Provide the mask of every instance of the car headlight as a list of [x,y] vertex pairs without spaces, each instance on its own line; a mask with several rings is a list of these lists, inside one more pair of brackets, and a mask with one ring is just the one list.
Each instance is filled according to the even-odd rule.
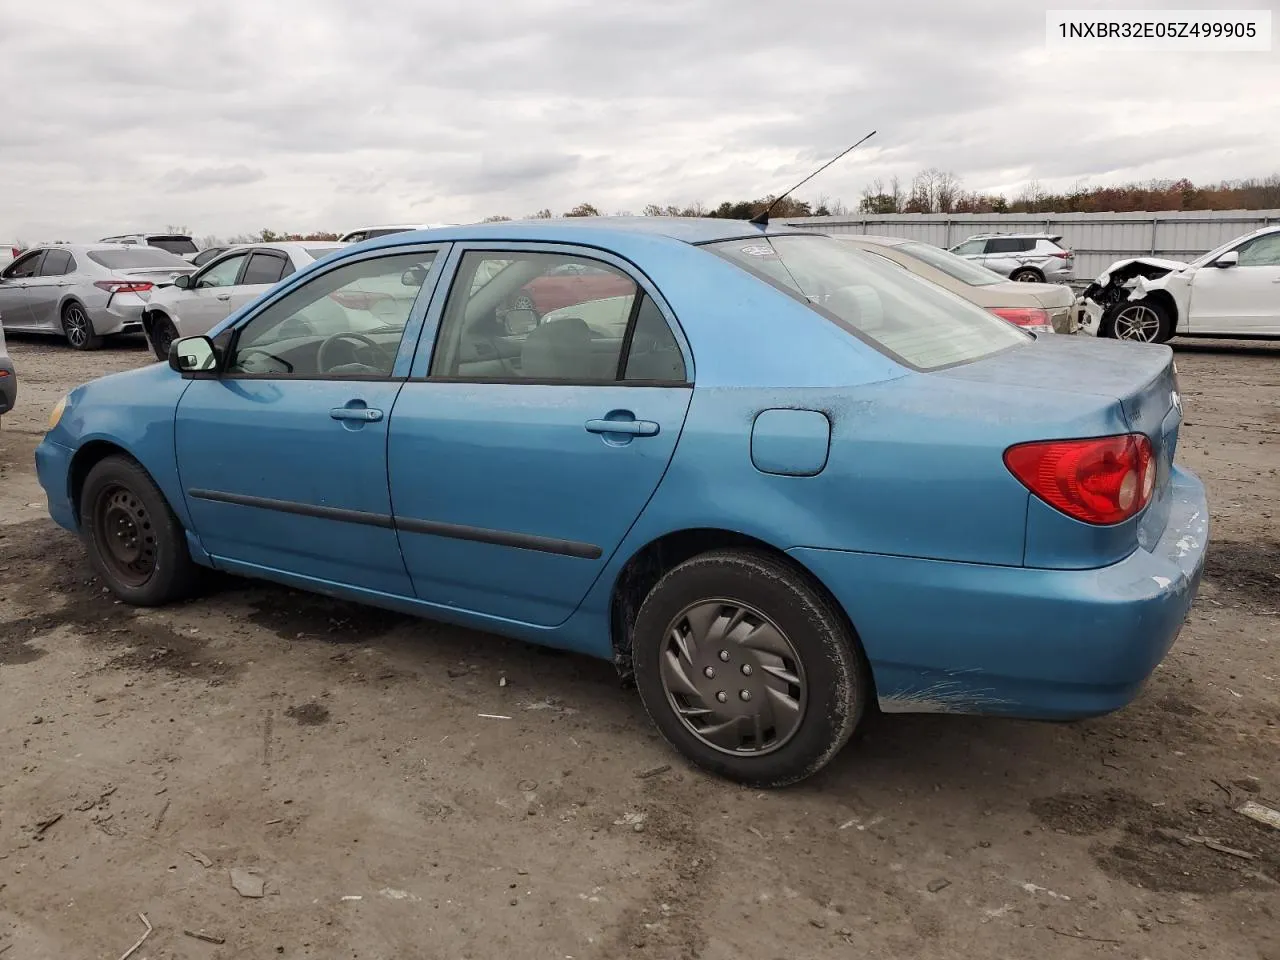
[[58,424],[62,417],[68,402],[68,396],[64,395],[55,405],[50,415],[48,423],[48,430],[53,430]]

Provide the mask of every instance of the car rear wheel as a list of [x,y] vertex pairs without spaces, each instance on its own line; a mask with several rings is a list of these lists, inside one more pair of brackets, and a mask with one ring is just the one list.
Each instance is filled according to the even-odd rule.
[[1033,269],[1021,269],[1014,272],[1011,276],[1011,280],[1019,282],[1032,282],[1037,283],[1044,282],[1044,277],[1037,271]]
[[95,334],[91,319],[82,305],[72,301],[63,308],[62,325],[64,336],[71,347],[78,350],[88,350],[100,348],[103,339]]
[[855,637],[833,604],[799,572],[778,558],[754,550],[723,550],[699,555],[670,570],[655,586],[641,606],[634,628],[633,659],[637,685],[647,712],[666,739],[696,765],[751,786],[776,787],[800,781],[824,767],[848,741],[864,712],[871,692],[869,669]]
[[137,605],[152,607],[188,596],[198,580],[199,569],[191,559],[183,528],[153,480],[137,462],[122,456],[108,456],[93,466],[86,478],[80,498],[81,527],[90,559],[108,588],[118,599]]
[[150,339],[157,359],[164,361],[168,359],[171,345],[178,336],[176,329],[170,319],[161,314],[156,314],[150,332]]
[[1165,307],[1158,302],[1147,299],[1136,301],[1125,301],[1114,308],[1104,325],[1104,334],[1117,339],[1148,343],[1165,343],[1173,334],[1172,321]]

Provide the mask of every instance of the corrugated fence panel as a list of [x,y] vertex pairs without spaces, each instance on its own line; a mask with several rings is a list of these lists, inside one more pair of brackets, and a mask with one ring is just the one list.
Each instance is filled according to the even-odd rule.
[[1042,232],[1063,236],[1062,243],[1075,251],[1077,280],[1088,281],[1118,260],[1141,255],[1188,261],[1226,242],[1264,226],[1280,223],[1280,210],[1255,211],[1199,211],[1191,212],[1064,214],[916,214],[860,215],[789,219],[782,222],[802,228],[837,233],[869,234],[909,238],[948,248],[973,235],[984,233]]

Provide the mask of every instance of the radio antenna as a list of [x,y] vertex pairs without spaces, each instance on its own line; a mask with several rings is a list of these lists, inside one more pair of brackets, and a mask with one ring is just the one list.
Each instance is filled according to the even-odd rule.
[[750,219],[749,222],[756,225],[767,226],[769,222],[769,216],[773,209],[783,200],[818,174],[845,156],[857,147],[875,135],[877,131],[873,130],[861,139],[821,166],[780,196],[773,200],[765,210]]

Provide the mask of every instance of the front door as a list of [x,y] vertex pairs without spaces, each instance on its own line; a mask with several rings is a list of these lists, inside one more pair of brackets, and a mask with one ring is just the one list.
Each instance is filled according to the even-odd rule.
[[1193,278],[1189,313],[1191,332],[1243,335],[1280,335],[1280,231],[1255,237],[1237,248],[1238,262],[1236,266],[1218,267],[1212,264],[1198,268]]
[[8,329],[31,329],[34,325],[33,315],[30,306],[29,286],[38,270],[45,251],[37,250],[25,254],[6,267],[0,274],[0,322]]
[[72,256],[68,251],[59,249],[48,249],[37,274],[27,282],[27,305],[30,312],[30,322],[37,328],[59,332],[63,328],[60,307],[63,295],[72,284],[71,274],[76,265]]
[[[261,308],[232,333],[224,370],[215,377],[193,379],[179,402],[175,425],[177,457],[183,489],[197,535],[218,566],[246,573],[278,573],[402,596],[413,596],[392,523],[387,477],[387,433],[392,409],[408,369],[421,319],[412,311],[437,255],[435,248],[417,247],[412,252],[369,256],[335,265]],[[370,284],[395,285],[397,313],[385,309],[379,314],[338,306],[331,295]]]
[[192,276],[189,288],[174,306],[180,320],[179,333],[184,336],[204,334],[231,314],[235,285],[248,256],[248,252],[240,251],[216,260]]
[[[563,248],[533,246],[518,250],[470,250],[461,257],[427,368],[428,341],[424,336],[414,374],[398,398],[390,429],[389,474],[401,549],[418,597],[437,606],[543,626],[561,624],[576,609],[656,489],[675,450],[692,393],[685,355],[655,300],[622,265]],[[531,285],[569,264],[609,273],[609,298],[564,304],[542,315],[528,309],[518,297]]]

